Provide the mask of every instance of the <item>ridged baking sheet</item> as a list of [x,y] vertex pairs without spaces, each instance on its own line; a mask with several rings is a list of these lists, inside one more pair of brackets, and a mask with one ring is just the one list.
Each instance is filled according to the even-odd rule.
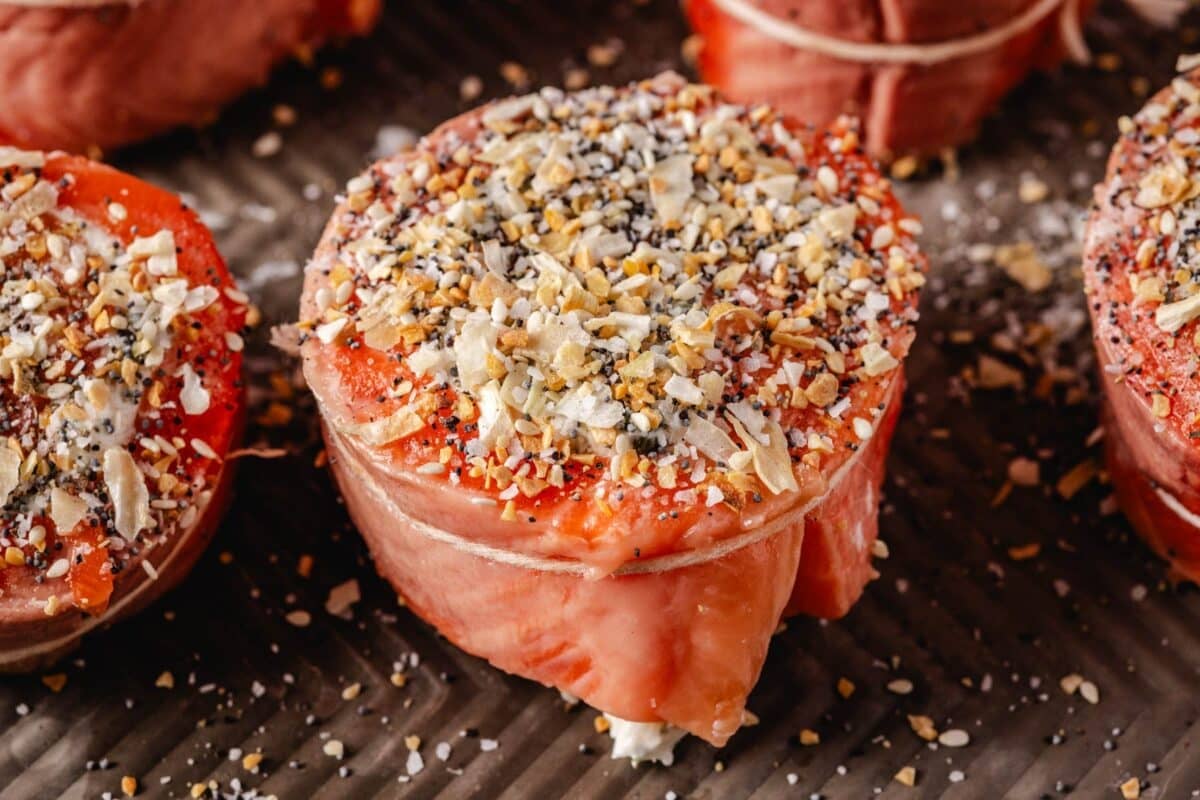
[[[761,720],[720,750],[685,740],[671,769],[614,762],[588,708],[567,709],[557,693],[501,673],[450,646],[402,607],[375,571],[317,460],[309,402],[292,392],[294,367],[267,346],[265,328],[293,318],[301,265],[318,237],[338,186],[367,163],[369,153],[460,112],[462,80],[477,75],[485,98],[508,91],[500,64],[519,63],[533,83],[561,83],[569,71],[587,67],[593,81],[622,81],[685,65],[680,49],[687,32],[673,0],[600,2],[394,2],[374,37],[281,71],[269,87],[238,103],[209,131],[177,134],[117,156],[119,165],[186,194],[213,225],[224,252],[267,318],[251,353],[255,444],[289,450],[288,456],[242,462],[235,503],[214,546],[185,585],[143,616],[93,640],[49,678],[67,677],[56,693],[39,676],[0,679],[0,799],[119,797],[122,776],[135,776],[142,797],[188,797],[194,783],[211,783],[225,796],[275,795],[281,798],[600,798],[951,797],[955,798],[1120,797],[1117,786],[1136,777],[1142,797],[1187,798],[1200,788],[1200,757],[1194,752],[1200,714],[1200,594],[1171,586],[1161,566],[1110,511],[1101,473],[1065,500],[1057,487],[1062,476],[1087,477],[1096,448],[1095,384],[1077,265],[1080,218],[1121,114],[1136,110],[1146,89],[1164,84],[1195,29],[1156,33],[1111,2],[1087,28],[1098,64],[1031,79],[954,165],[900,188],[926,222],[925,244],[935,267],[910,368],[911,385],[890,463],[881,533],[891,552],[857,609],[837,624],[793,619],[776,638],[750,707]],[[909,714],[969,733],[969,746],[933,748],[912,731]],[[1038,462],[1040,485],[1003,490],[1010,464],[1017,457]],[[331,589],[355,578],[362,596],[343,617],[326,610]],[[1051,288],[1034,293],[1007,276],[997,259],[1022,276],[1051,274]],[[1059,687],[1073,674],[1098,688],[1096,704]],[[916,768],[914,788],[892,777],[905,766]],[[909,695],[887,690],[897,678],[912,682]],[[820,744],[801,745],[802,730],[817,732]],[[856,687],[847,699],[836,690],[842,677]],[[262,752],[256,772],[242,758]]]

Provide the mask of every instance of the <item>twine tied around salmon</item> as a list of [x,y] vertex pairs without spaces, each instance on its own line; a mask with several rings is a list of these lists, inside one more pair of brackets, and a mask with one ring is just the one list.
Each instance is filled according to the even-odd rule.
[[[865,467],[860,455],[850,458],[828,479],[825,492],[759,526],[706,547],[626,563],[610,573],[578,560],[535,555],[485,544],[427,523],[412,516],[376,481],[358,461],[358,455],[347,444],[347,435],[337,430],[337,425],[326,425],[327,436],[340,443],[343,452],[342,463],[348,466],[362,486],[387,510],[390,516],[419,535],[450,546],[459,551],[493,562],[529,570],[572,575],[593,579],[604,577],[660,573],[708,563],[769,538],[795,525],[804,525],[807,514],[821,504],[854,469]],[[345,458],[348,453],[354,453],[353,459]]]
[[[1078,0],[1039,0],[1011,20],[983,32],[939,42],[920,43],[864,42],[842,39],[805,28],[767,12],[747,0],[713,0],[714,4],[732,17],[771,38],[799,49],[846,61],[881,64],[934,65],[990,51],[1038,26],[1052,14],[1057,14],[1058,32],[1069,57],[1078,64],[1090,61],[1090,52],[1082,34]],[[1159,25],[1170,25],[1186,8],[1187,0],[1127,0],[1127,4],[1147,20]]]

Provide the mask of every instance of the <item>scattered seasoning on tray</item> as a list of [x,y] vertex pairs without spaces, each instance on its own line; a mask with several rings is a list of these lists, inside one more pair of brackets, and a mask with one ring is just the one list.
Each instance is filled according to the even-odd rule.
[[288,623],[296,627],[307,627],[311,624],[312,618],[311,614],[306,611],[298,609],[289,612],[284,616]]
[[937,737],[938,743],[947,747],[958,748],[967,746],[970,742],[969,734],[965,730],[959,729],[952,729],[941,732]]
[[265,133],[255,140],[252,146],[252,154],[257,158],[268,158],[281,152],[283,145],[283,140],[281,134],[276,131],[270,131]]
[[465,103],[470,103],[475,101],[481,96],[484,87],[482,79],[476,75],[468,75],[462,79],[459,85],[459,95],[461,100]]
[[894,776],[894,780],[902,785],[909,787],[913,787],[917,785],[917,780],[918,774],[916,769],[911,766],[903,766]]
[[527,68],[518,62],[514,61],[506,61],[501,63],[499,70],[500,75],[514,90],[523,90],[529,88],[531,81],[531,77]]
[[[1019,330],[1006,331],[1006,336],[999,340],[987,341],[981,337],[975,340],[975,346],[984,346],[995,347],[995,351],[1001,364],[1009,363],[1019,365],[1015,371],[1022,375],[1022,380],[1003,382],[995,389],[1003,391],[1014,389],[1024,392],[1027,386],[1039,385],[1041,375],[1055,375],[1055,381],[1059,380],[1059,375],[1054,364],[1043,358],[1045,352],[1040,345],[1029,346],[1025,342],[1026,335],[1033,337],[1037,330],[1038,322],[1030,323],[1025,311],[1021,311],[1022,317]],[[233,787],[219,786],[216,781],[192,785],[192,797],[209,797],[228,796]],[[1122,775],[1122,782],[1109,784],[1114,792],[1118,792],[1124,797],[1140,797],[1144,784],[1136,777],[1131,777],[1125,781]],[[1034,454],[1033,449],[1024,449],[1019,452],[1029,452],[1034,465],[1042,468],[1051,475],[1061,474],[1061,470],[1049,469],[1052,458]],[[1052,584],[1055,597],[1066,598],[1071,592],[1071,587],[1065,580],[1054,579]],[[1046,737],[1047,742],[1055,745],[1063,743],[1070,736],[1077,736],[1078,732],[1073,729],[1069,732],[1065,729]],[[405,684],[405,676],[401,670],[407,667],[407,658],[392,675],[392,682],[400,686]],[[1060,384],[1066,386],[1077,380],[1086,386],[1087,378],[1086,363],[1080,375],[1068,377]],[[1083,676],[1070,676],[1075,687],[1068,691],[1064,685],[1063,689],[1069,694],[1077,692],[1082,695]],[[910,584],[909,579],[896,577],[894,583],[898,594],[905,594]],[[949,771],[948,780],[952,783],[958,783],[966,779],[965,773],[959,769]],[[814,744],[819,740],[814,732],[806,731],[800,735],[801,743]],[[933,733],[933,739],[937,736],[932,719],[918,717],[922,722],[922,729]],[[790,786],[800,783],[800,775],[795,772],[788,772],[785,779]],[[1065,793],[1071,791],[1071,786],[1060,780],[1054,787],[1054,792]],[[974,335],[968,331],[963,331],[960,346],[971,344]],[[1003,267],[999,259],[988,258],[983,262],[990,268],[994,266]],[[1054,286],[1038,293],[1048,297],[1058,294],[1058,288]],[[114,766],[106,758],[98,762],[104,766],[92,766],[88,768],[110,769]],[[1056,264],[1050,267],[1056,282],[1061,282],[1061,272]],[[987,675],[984,682],[980,682],[980,691],[988,691],[991,683],[991,676]],[[302,769],[304,764],[298,761],[291,761],[289,769]],[[1056,330],[1053,338],[1070,337],[1070,333]],[[18,716],[28,712],[28,706],[24,704],[17,707]],[[1030,290],[1019,278],[1011,276],[1023,290]],[[1046,245],[1040,239],[1034,244],[1040,253]],[[922,587],[915,579],[912,583],[914,594]],[[1158,770],[1154,765],[1147,765],[1146,772],[1152,774]],[[1106,750],[1115,747],[1115,741],[1110,740],[1105,744]],[[1121,735],[1120,729],[1114,729],[1112,735],[1114,740]],[[238,797],[258,796],[251,793],[242,794],[239,785]],[[170,782],[169,776],[165,776],[159,780],[165,785]],[[811,742],[805,742],[805,733],[812,733]],[[1040,481],[1035,480],[1026,488],[1035,488]],[[1025,485],[1010,476],[1013,484],[1020,486]],[[838,769],[838,774],[845,774],[847,768],[843,766]],[[1042,203],[1032,202],[1030,208],[1035,209]],[[1054,319],[1069,319],[1069,315],[1062,315]],[[1006,453],[1005,459],[1001,460],[1002,465],[1010,459]],[[316,595],[313,602],[320,603],[320,596]],[[406,775],[400,775],[400,781],[408,780]],[[1103,475],[1098,473],[1094,478],[1103,479]],[[950,436],[948,430],[944,438],[948,440]],[[214,687],[209,686],[208,691],[216,691]],[[671,796],[674,792],[669,792],[664,796]],[[219,789],[225,794],[218,794]],[[1030,685],[1035,684],[1031,678]],[[248,771],[252,769],[243,765]],[[1033,377],[1025,378],[1026,374]],[[820,796],[813,793],[812,797]],[[1017,676],[1013,675],[1015,683]],[[933,439],[939,438],[931,435]]]
[[58,693],[62,691],[68,680],[66,673],[45,674],[41,679],[43,684],[54,693]]
[[612,38],[606,41],[593,44],[587,48],[587,60],[590,65],[597,68],[608,68],[614,66],[624,50],[624,44],[619,38]]

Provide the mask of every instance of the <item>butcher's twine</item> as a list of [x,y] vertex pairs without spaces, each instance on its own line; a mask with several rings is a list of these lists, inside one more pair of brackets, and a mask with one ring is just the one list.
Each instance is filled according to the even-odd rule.
[[[1040,0],[1006,23],[973,35],[939,42],[919,43],[860,42],[836,38],[797,25],[767,12],[747,0],[712,0],[725,13],[771,38],[799,49],[847,61],[883,64],[933,65],[990,51],[1035,27],[1053,13],[1058,13],[1058,27],[1062,42],[1070,58],[1078,63],[1086,63],[1091,57],[1080,27],[1079,0]],[[1127,0],[1128,4],[1146,18],[1161,25],[1169,24],[1186,6],[1186,0]]]
[[[353,453],[354,444],[331,425],[326,425],[326,435],[340,444],[343,455],[339,463],[350,470],[357,485],[365,487],[375,500],[386,508],[389,516],[414,533],[448,545],[459,551],[490,561],[524,569],[594,578],[606,577],[604,571],[581,561],[532,555],[526,553],[490,546],[416,519],[407,513],[386,490],[353,459],[345,458],[347,451]],[[760,527],[723,540],[711,546],[627,563],[610,574],[629,575],[659,573],[710,562],[771,537],[793,525],[804,525],[805,516],[827,498],[850,471],[859,465],[861,457],[853,457],[840,467],[830,478],[826,493],[790,510]]]

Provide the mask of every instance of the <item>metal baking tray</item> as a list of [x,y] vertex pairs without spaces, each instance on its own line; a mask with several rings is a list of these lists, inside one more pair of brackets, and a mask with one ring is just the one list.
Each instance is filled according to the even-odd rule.
[[[911,382],[891,458],[881,528],[891,552],[859,605],[841,622],[791,619],[777,636],[750,706],[760,720],[719,750],[689,738],[670,769],[615,762],[589,708],[567,708],[558,693],[500,672],[452,647],[404,608],[375,572],[320,463],[311,406],[296,382],[295,365],[268,345],[268,326],[293,319],[302,268],[342,184],[377,154],[478,101],[513,90],[509,78],[541,83],[626,81],[669,68],[684,70],[685,25],[673,0],[394,2],[373,36],[279,70],[269,86],[237,102],[208,130],[175,134],[115,155],[117,165],[182,193],[203,212],[232,266],[265,315],[248,357],[255,414],[249,442],[287,454],[241,462],[234,504],[213,547],[184,585],[142,616],[92,640],[52,674],[0,680],[0,799],[119,797],[122,776],[136,777],[141,797],[188,797],[197,782],[228,796],[296,798],[913,798],[1120,797],[1119,784],[1137,778],[1142,798],[1192,798],[1200,787],[1200,759],[1193,752],[1200,712],[1200,594],[1178,586],[1112,510],[1096,443],[1095,379],[1077,261],[1080,222],[1121,114],[1135,111],[1147,90],[1166,83],[1196,29],[1155,32],[1114,3],[1104,3],[1087,28],[1097,63],[1030,78],[954,162],[899,185],[906,202],[924,216],[933,273],[909,370]],[[909,714],[970,734],[966,748],[933,747],[914,733]],[[1004,489],[1015,457],[1038,462],[1040,483]],[[1074,674],[1095,684],[1099,703],[1060,688]],[[1047,270],[1049,287],[1033,292],[1008,275]],[[327,609],[331,595],[344,602],[353,579],[361,597],[338,615]],[[913,788],[893,778],[906,765],[916,769]],[[886,688],[895,679],[912,681],[908,695]],[[801,730],[818,732],[819,745],[800,744]],[[856,686],[846,699],[835,688],[842,677]],[[242,761],[250,753],[263,754],[255,771]]]

